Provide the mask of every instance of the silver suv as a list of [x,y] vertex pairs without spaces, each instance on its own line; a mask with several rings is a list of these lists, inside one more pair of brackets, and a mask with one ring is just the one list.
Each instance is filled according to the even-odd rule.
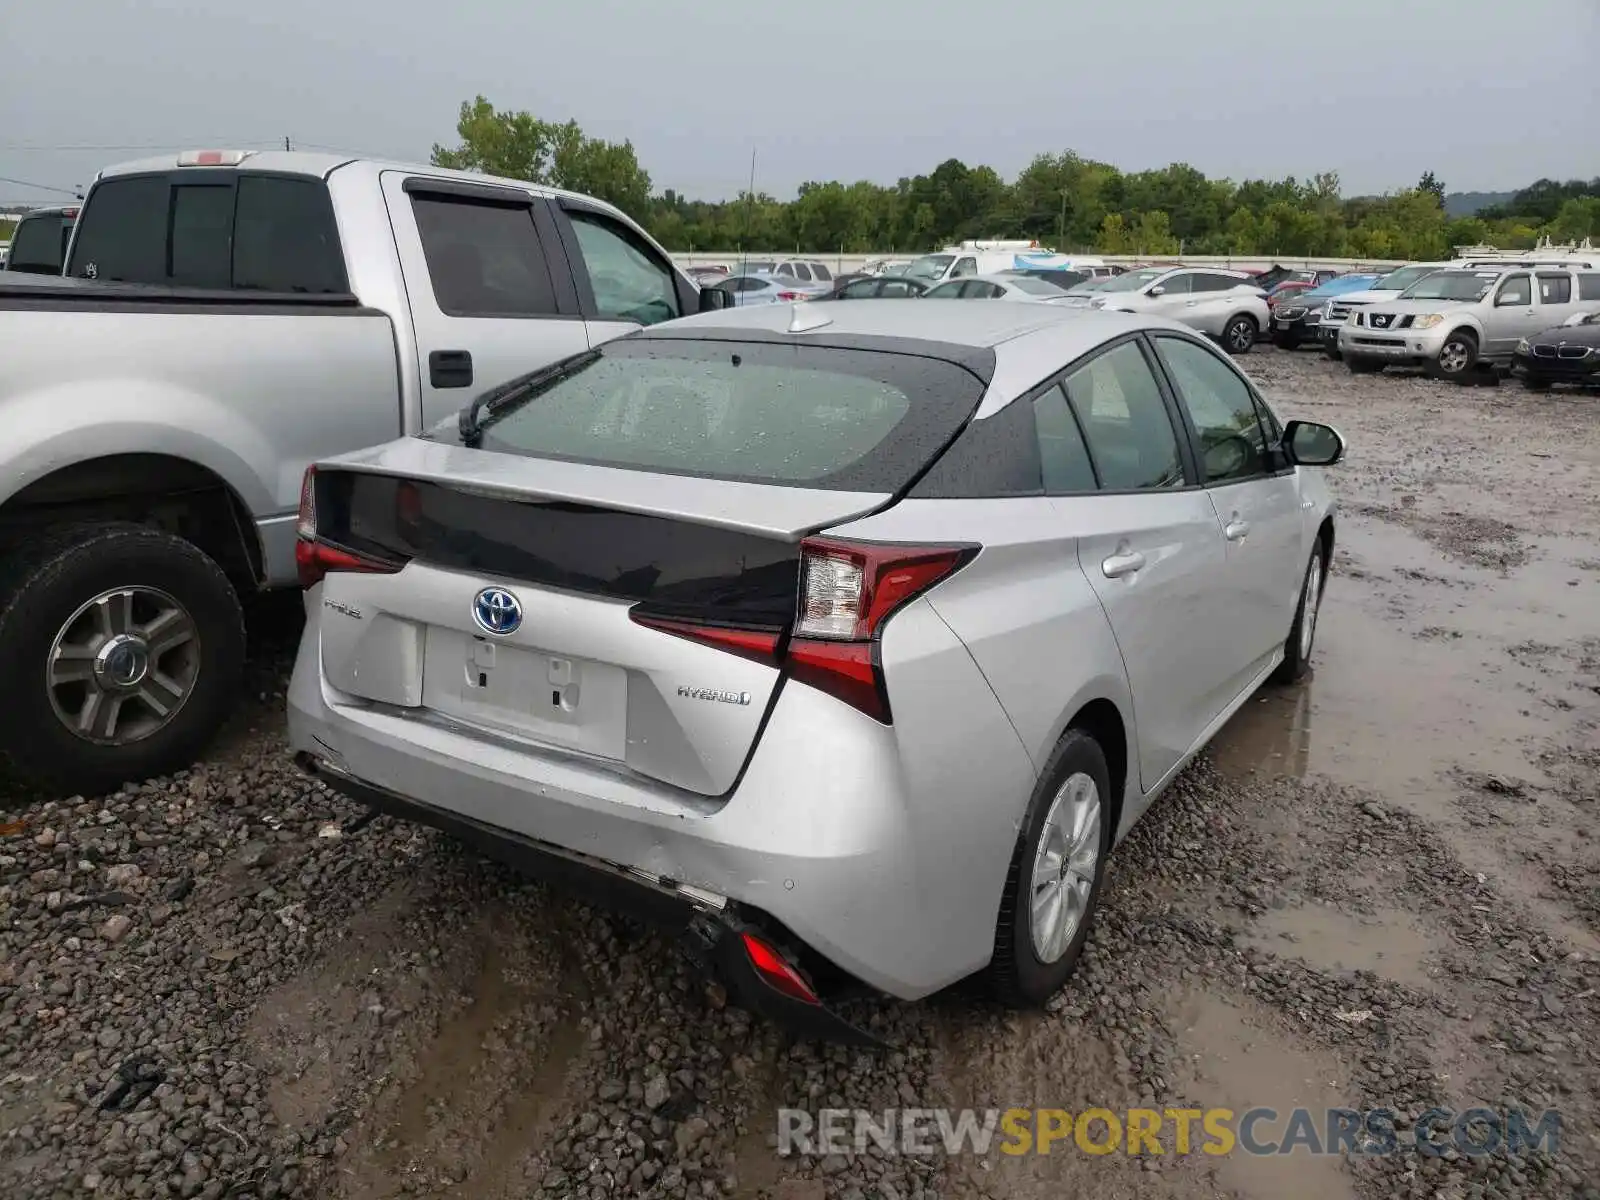
[[1586,262],[1581,269],[1566,266],[1465,268],[1434,271],[1405,289],[1396,299],[1355,309],[1338,334],[1339,349],[1348,368],[1355,373],[1375,372],[1392,365],[1421,365],[1437,378],[1463,379],[1480,365],[1507,368],[1520,339],[1561,323],[1579,311],[1581,296],[1594,293],[1600,274]]
[[1103,310],[1130,312],[1176,320],[1221,342],[1231,354],[1248,353],[1261,331],[1269,327],[1270,315],[1263,291],[1247,273],[1217,269],[1155,267],[1129,271],[1099,286],[1091,294],[1074,293],[1075,303]]

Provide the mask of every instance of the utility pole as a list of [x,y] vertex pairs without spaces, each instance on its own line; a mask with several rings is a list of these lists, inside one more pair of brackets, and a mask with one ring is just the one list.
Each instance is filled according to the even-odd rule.
[[284,138],[284,144],[283,149],[287,152],[291,150],[291,142],[290,137],[286,135]]

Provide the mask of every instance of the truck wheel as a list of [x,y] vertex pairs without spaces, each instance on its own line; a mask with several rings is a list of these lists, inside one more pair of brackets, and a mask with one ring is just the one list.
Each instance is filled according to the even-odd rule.
[[1244,354],[1249,352],[1257,338],[1258,328],[1255,319],[1248,314],[1240,313],[1230,319],[1224,329],[1222,340],[1224,347],[1232,354]]
[[21,774],[34,783],[69,793],[94,794],[192,765],[226,717],[239,687],[246,641],[239,598],[219,566],[192,544],[161,531],[124,522],[53,530],[0,565],[0,674],[10,689],[0,733],[0,746]]
[[1437,357],[1428,363],[1428,373],[1437,379],[1458,380],[1467,376],[1474,368],[1478,355],[1478,342],[1469,330],[1453,331],[1446,339]]
[[1085,730],[1069,728],[1046,765],[1025,817],[999,906],[994,954],[985,976],[997,999],[1013,1008],[1042,1006],[1069,978],[1083,949],[1102,885],[1106,860],[1111,848],[1113,803],[1108,765],[1102,748]]

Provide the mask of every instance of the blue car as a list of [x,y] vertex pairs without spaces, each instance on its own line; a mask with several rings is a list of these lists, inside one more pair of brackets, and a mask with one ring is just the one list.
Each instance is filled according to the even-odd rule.
[[1274,344],[1284,349],[1294,349],[1303,344],[1317,342],[1325,307],[1328,301],[1336,296],[1369,288],[1380,276],[1376,274],[1362,273],[1341,275],[1284,300],[1274,308],[1271,333]]

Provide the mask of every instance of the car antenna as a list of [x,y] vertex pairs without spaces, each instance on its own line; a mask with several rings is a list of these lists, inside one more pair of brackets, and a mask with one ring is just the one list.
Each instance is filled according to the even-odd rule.
[[795,303],[792,307],[791,319],[786,332],[793,333],[802,333],[811,331],[833,324],[833,319],[824,312],[817,311],[808,304]]

